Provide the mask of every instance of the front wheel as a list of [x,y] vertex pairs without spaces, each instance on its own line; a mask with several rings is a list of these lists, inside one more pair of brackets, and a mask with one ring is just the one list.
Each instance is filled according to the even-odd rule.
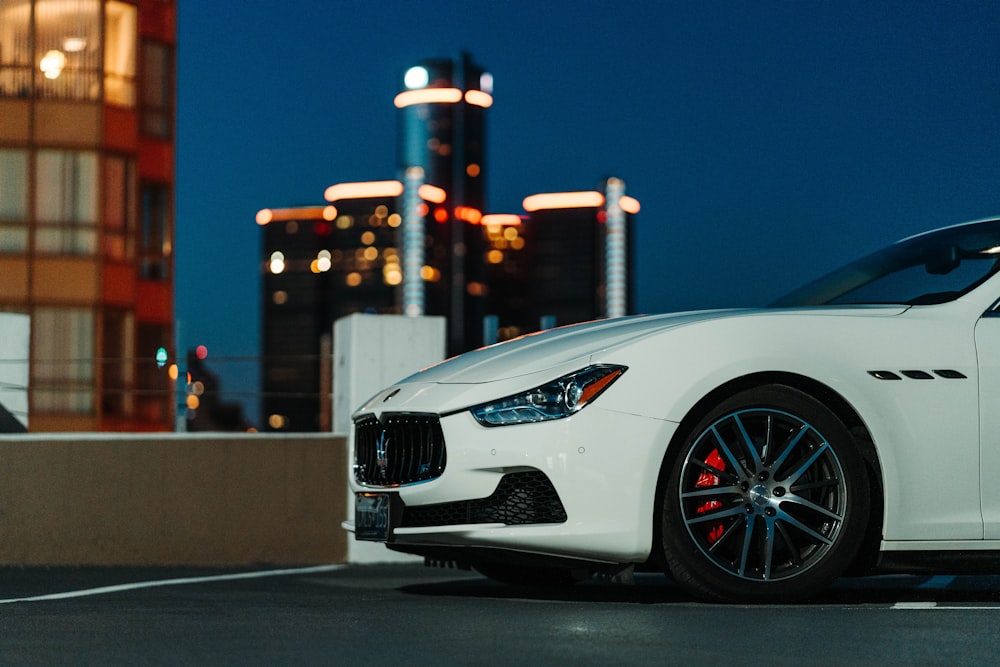
[[786,386],[773,385],[744,391],[722,402],[692,429],[666,467],[667,478],[661,509],[664,554],[672,577],[691,592],[706,599],[735,602],[779,602],[807,598],[826,587],[845,570],[857,552],[868,523],[869,489],[864,463],[847,428],[832,411],[808,395]]

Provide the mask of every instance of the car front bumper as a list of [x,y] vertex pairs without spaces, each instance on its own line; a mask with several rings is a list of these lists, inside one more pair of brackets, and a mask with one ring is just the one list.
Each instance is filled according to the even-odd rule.
[[[351,478],[353,492],[396,494],[392,501],[401,508],[387,533],[389,547],[420,552],[420,547],[455,548],[480,547],[607,563],[645,562],[651,552],[657,481],[666,448],[677,427],[677,423],[592,407],[570,417],[547,422],[484,428],[466,411],[442,417],[440,423],[447,449],[447,466],[437,479],[393,488],[363,485]],[[548,481],[565,515],[553,514],[550,495],[538,474]],[[530,481],[534,490],[518,489],[519,483]],[[343,526],[353,533],[355,522],[347,521]]]

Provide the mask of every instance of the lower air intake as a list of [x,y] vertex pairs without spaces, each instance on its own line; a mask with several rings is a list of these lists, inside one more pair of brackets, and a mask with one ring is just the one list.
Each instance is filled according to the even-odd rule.
[[538,470],[507,474],[501,480],[493,494],[487,498],[404,508],[402,527],[419,527],[485,523],[501,523],[513,525],[566,522],[567,515],[553,485],[544,473]]

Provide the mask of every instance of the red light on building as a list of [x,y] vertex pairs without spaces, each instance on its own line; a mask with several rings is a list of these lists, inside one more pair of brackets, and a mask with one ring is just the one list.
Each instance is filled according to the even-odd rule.
[[479,224],[483,218],[482,212],[475,208],[464,206],[458,206],[455,210],[455,216],[456,218],[472,224]]

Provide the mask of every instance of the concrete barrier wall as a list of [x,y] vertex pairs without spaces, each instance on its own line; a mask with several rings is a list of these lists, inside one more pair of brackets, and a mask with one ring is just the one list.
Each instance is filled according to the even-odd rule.
[[162,565],[185,566],[298,565],[345,562],[347,535],[340,526],[347,513],[345,438],[328,435],[132,434],[97,433],[93,434],[36,434],[0,437],[0,565],[48,566],[69,565]]

